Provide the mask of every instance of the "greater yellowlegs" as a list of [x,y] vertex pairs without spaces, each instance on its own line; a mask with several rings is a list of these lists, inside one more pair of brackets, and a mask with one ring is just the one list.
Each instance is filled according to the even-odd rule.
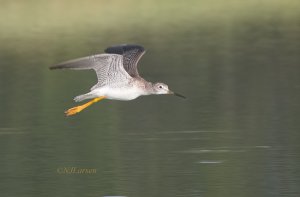
[[145,80],[138,74],[137,65],[138,62],[145,52],[144,47],[137,45],[118,45],[107,48],[103,54],[99,54],[63,62],[54,66],[50,67],[50,69],[74,69],[78,70],[91,69],[95,70],[99,82],[91,88],[90,92],[82,95],[77,96],[73,99],[78,102],[88,99],[93,99],[86,103],[69,109],[65,111],[66,116],[74,115],[94,103],[103,99],[122,100],[132,100],[142,95],[161,94],[172,94],[184,98],[184,96],[169,90],[167,85],[163,83],[152,83]]

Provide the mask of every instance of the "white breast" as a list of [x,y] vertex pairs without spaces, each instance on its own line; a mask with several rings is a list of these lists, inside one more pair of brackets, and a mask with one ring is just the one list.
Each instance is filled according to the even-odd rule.
[[108,87],[104,88],[96,89],[94,92],[99,96],[104,96],[108,99],[115,100],[132,100],[138,97],[143,93],[141,89],[139,88],[134,87],[124,88],[106,88]]

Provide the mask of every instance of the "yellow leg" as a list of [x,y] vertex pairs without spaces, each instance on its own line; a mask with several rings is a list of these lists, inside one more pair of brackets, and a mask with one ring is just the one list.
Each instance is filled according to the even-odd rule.
[[64,112],[66,116],[69,116],[74,115],[78,113],[84,109],[88,107],[94,103],[95,103],[105,98],[103,95],[102,97],[98,97],[93,99],[86,103],[82,105],[77,106],[69,109]]

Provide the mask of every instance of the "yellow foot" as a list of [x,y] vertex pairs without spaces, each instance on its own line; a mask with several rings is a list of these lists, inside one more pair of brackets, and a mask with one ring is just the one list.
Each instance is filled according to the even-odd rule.
[[78,113],[84,109],[85,108],[81,106],[77,106],[72,108],[71,108],[67,110],[64,112],[66,116],[69,116],[74,115]]
[[103,96],[95,98],[88,102],[82,105],[74,107],[69,109],[64,112],[66,116],[69,116],[74,115],[80,112],[81,111],[94,103],[99,101],[105,98],[106,97]]

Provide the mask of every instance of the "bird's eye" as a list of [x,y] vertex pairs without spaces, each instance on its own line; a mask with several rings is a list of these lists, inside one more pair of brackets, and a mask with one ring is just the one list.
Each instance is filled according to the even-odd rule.
[[159,86],[160,90],[162,87],[163,86]]

